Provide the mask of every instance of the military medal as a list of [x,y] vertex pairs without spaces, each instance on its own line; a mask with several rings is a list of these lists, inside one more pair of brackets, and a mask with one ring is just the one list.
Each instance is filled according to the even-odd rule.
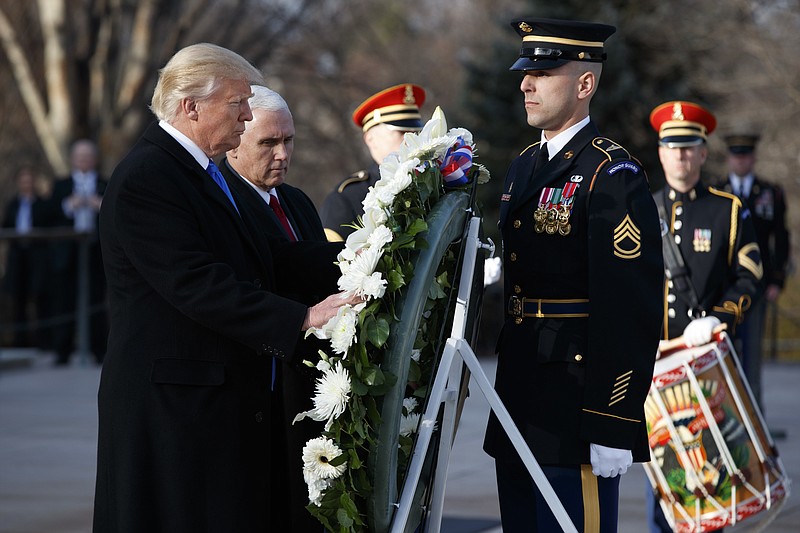
[[693,247],[695,252],[711,252],[711,244],[712,234],[711,229],[706,229],[696,228],[694,231],[693,243]]
[[550,235],[556,235],[567,236],[571,231],[570,217],[575,195],[581,183],[575,182],[567,182],[563,189],[543,188],[537,209],[534,213],[534,230],[538,233],[546,233]]
[[550,205],[552,205],[552,198],[556,190],[552,188],[544,188],[541,193],[539,203],[534,215],[534,230],[538,233],[543,233],[545,230],[548,223]]

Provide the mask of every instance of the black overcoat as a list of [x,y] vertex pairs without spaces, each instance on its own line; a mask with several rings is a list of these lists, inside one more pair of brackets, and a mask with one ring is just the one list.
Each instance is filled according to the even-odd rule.
[[[273,452],[286,458],[272,470],[273,478],[282,481],[285,489],[281,494],[272,496],[275,502],[282,498],[281,506],[285,509],[283,531],[301,533],[322,529],[320,523],[304,508],[308,503],[308,491],[303,475],[302,450],[307,441],[320,435],[323,424],[308,418],[292,424],[295,415],[313,408],[314,385],[319,373],[302,364],[302,360],[318,361],[318,350],[329,348],[330,344],[312,337],[299,341],[292,361],[283,361],[276,368],[277,374],[272,394],[273,406]],[[232,191],[237,194],[240,210],[250,216],[267,238],[288,239],[286,232],[273,211],[261,195],[238,174],[224,159],[220,165],[221,171]],[[325,232],[313,202],[301,189],[284,183],[275,188],[281,204],[299,240],[326,242]],[[280,286],[275,289],[278,294],[309,304],[319,300],[321,295],[301,295],[290,292],[283,292]],[[336,290],[334,284],[328,292]],[[285,448],[281,451],[277,451],[281,445]]]
[[332,266],[335,249],[293,245],[280,250],[280,261],[273,261],[273,246],[233,206],[196,160],[158,125],[153,123],[115,170],[106,191],[100,217],[100,235],[109,287],[111,331],[99,389],[99,436],[94,531],[98,533],[147,533],[250,532],[275,530],[280,513],[271,508],[270,463],[284,460],[271,454],[270,413],[271,357],[290,358],[294,351],[308,306],[273,294],[276,283],[302,283],[296,290],[321,291],[337,272]]

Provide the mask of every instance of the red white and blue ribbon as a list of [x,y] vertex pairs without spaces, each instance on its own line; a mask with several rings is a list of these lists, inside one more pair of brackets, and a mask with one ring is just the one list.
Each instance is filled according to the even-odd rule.
[[451,187],[463,185],[468,182],[468,173],[472,166],[472,147],[459,137],[454,145],[449,148],[444,158],[440,168],[445,186]]

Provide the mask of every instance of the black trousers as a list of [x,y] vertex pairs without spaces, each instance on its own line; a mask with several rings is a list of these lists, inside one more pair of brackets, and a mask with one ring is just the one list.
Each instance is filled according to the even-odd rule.
[[[578,531],[586,533],[617,533],[619,494],[620,477],[608,478],[597,477],[592,474],[590,465],[577,466],[542,466],[545,475]],[[497,483],[503,533],[551,533],[563,530],[528,472],[521,463],[496,461]]]

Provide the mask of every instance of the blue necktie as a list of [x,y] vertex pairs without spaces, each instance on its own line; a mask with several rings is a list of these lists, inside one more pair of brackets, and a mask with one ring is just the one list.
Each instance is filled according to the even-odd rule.
[[228,198],[238,213],[238,208],[233,198],[229,188],[226,182],[219,169],[212,160],[209,159],[209,163],[206,169],[208,173],[222,190]]

